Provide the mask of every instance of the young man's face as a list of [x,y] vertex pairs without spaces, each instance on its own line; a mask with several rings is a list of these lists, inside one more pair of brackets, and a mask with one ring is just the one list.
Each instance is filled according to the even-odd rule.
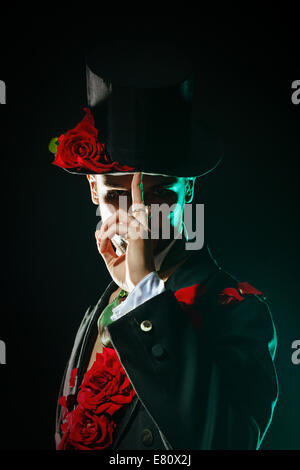
[[[159,238],[152,241],[153,245],[154,253],[158,253],[174,238],[174,234],[182,231],[182,212],[185,204],[186,188],[186,179],[180,177],[153,175],[143,174],[141,191],[144,204],[149,206],[154,204],[158,206],[164,204],[164,209],[157,212],[158,216],[154,217],[152,213],[154,210],[152,205],[151,212],[151,217],[154,225],[156,223],[156,231]],[[126,197],[127,207],[127,212],[132,204],[131,191],[132,174],[124,175],[88,175],[89,182],[91,187],[92,199],[94,203],[99,205],[100,215],[103,222],[115,212],[120,206],[120,196]],[[170,228],[170,235],[168,236],[167,224]],[[149,227],[153,230],[153,225]]]

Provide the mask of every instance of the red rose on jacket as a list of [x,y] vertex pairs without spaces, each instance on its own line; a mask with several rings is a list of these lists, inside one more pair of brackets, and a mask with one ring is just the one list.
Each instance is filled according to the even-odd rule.
[[[84,376],[77,398],[73,395],[64,396],[60,397],[59,402],[62,407],[62,421],[61,430],[63,434],[63,438],[57,448],[59,450],[74,450],[78,449],[83,450],[100,450],[109,447],[112,442],[114,429],[116,428],[115,418],[112,415],[124,405],[130,403],[135,393],[114,349],[108,348],[103,348],[103,352],[96,355],[96,359],[93,365],[90,369]],[[72,370],[69,384],[72,388],[75,384],[78,368]]]
[[[61,406],[67,411],[69,412],[73,410],[75,405],[76,405],[76,399],[75,395],[71,394],[67,395],[69,396],[61,396],[58,401]],[[66,415],[66,412],[65,413]]]
[[75,368],[71,371],[69,383],[70,388],[73,388],[75,386],[77,373],[78,372],[78,368]]
[[58,450],[102,450],[108,447],[112,444],[115,425],[106,415],[102,415],[98,416],[92,413],[90,413],[79,405],[77,408],[67,415],[67,420],[63,423],[61,428],[64,434],[63,437],[58,446]]
[[225,305],[233,303],[238,303],[245,300],[245,295],[263,295],[261,291],[258,290],[247,282],[239,282],[236,287],[229,287],[222,290],[218,295],[218,303],[221,305]]
[[204,283],[203,285],[199,284],[194,284],[194,285],[179,289],[174,294],[176,298],[180,303],[181,307],[190,319],[193,325],[196,329],[200,327],[202,323],[202,318],[198,310],[194,306],[199,300],[202,295],[206,293],[207,287]]
[[81,168],[89,169],[91,172],[104,173],[113,169],[120,171],[129,171],[134,170],[134,168],[111,161],[105,153],[105,145],[99,142],[98,137],[98,131],[95,127],[94,118],[90,109],[85,107],[86,115],[80,123],[66,133],[61,135],[58,140],[57,152],[53,164],[66,169],[72,169],[80,171]]
[[135,392],[124,370],[114,349],[110,348],[103,348],[103,352],[96,355],[96,359],[92,367],[85,375],[78,394],[77,399],[78,403],[84,408],[98,414],[105,413],[112,415],[125,404],[127,404],[131,402]]

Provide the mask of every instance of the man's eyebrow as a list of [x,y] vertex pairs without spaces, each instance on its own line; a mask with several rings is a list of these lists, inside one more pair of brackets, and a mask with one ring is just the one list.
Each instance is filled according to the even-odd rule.
[[169,177],[171,178],[166,178],[159,183],[155,184],[150,187],[152,187],[156,188],[157,187],[166,186],[174,183],[177,182],[177,178],[175,177]]
[[113,188],[111,187],[116,187],[124,189],[127,189],[124,184],[112,181],[108,181],[106,182],[105,180],[104,185],[108,187],[109,187]]

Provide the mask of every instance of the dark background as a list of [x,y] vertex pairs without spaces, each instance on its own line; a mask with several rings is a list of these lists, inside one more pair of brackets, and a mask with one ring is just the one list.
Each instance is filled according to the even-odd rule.
[[206,119],[215,125],[225,139],[225,158],[216,171],[198,180],[196,202],[205,203],[205,238],[218,262],[235,276],[254,285],[268,297],[278,335],[277,364],[280,394],[273,420],[261,449],[300,449],[299,425],[300,417],[300,367],[291,363],[292,341],[300,339],[298,250],[299,228],[299,185],[298,176],[300,107],[291,102],[291,83],[300,78],[298,29],[295,21],[277,16],[238,16],[229,20],[220,16],[172,17],[134,17],[110,16],[68,20],[57,17],[34,17],[18,24],[12,16],[1,17],[8,28],[1,31],[0,79],[5,80],[7,88],[7,104],[0,107],[1,126],[0,137],[2,203],[1,208],[2,253],[0,338],[7,344],[7,365],[0,365],[0,449],[54,449],[54,432],[55,410],[59,385],[79,323],[88,306],[96,302],[110,279],[96,249],[94,233],[98,220],[85,177],[71,175],[51,164],[53,157],[47,149],[50,138],[72,128],[82,119],[85,98],[84,51],[93,41],[112,38],[141,39],[162,38],[188,41],[197,63],[198,99]]

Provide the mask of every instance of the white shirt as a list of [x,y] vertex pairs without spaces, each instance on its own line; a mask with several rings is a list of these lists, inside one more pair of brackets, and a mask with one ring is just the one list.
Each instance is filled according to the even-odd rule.
[[113,315],[111,316],[111,320],[115,321],[130,311],[134,309],[151,298],[165,291],[164,281],[158,276],[157,272],[160,268],[164,259],[176,240],[175,238],[168,246],[154,257],[155,269],[157,270],[150,273],[141,280],[135,287],[123,302],[122,301],[119,305],[112,309]]

